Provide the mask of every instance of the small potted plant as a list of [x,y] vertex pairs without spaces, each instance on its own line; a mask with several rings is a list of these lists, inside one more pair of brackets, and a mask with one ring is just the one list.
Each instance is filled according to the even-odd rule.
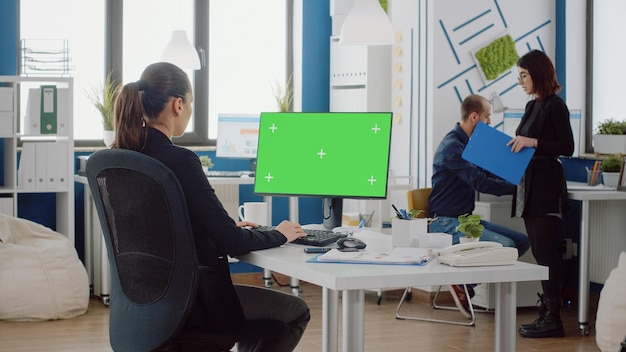
[[290,110],[293,99],[292,74],[290,75],[284,87],[283,87],[277,82],[273,89],[273,93],[280,113],[281,112],[287,112]]
[[477,241],[482,235],[484,230],[484,226],[480,222],[481,220],[480,215],[474,214],[466,214],[458,216],[458,219],[460,223],[455,230],[465,234],[465,237],[461,237],[460,240],[462,242],[470,242]]
[[612,118],[605,120],[598,125],[597,134],[594,134],[593,139],[594,151],[597,153],[607,154],[626,153],[626,121],[619,121]]
[[201,164],[207,171],[213,167],[212,159],[209,157],[205,155],[199,157]]
[[121,86],[121,83],[117,83],[112,77],[112,72],[109,72],[106,77],[104,84],[97,88],[93,88],[92,92],[88,96],[96,108],[100,112],[104,133],[104,142],[106,146],[108,146],[113,143],[115,135],[114,134],[115,126],[114,109],[114,105],[117,94]]
[[618,154],[614,154],[616,155],[611,155],[603,159],[601,164],[601,168],[604,185],[608,187],[617,187],[618,180],[620,171],[622,167],[622,157]]

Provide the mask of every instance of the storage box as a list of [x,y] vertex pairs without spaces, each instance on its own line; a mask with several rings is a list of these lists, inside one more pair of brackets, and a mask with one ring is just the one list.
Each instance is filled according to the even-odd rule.
[[9,87],[0,87],[0,112],[13,112],[14,108],[13,103],[14,103],[13,96],[13,92],[14,92],[13,88]]

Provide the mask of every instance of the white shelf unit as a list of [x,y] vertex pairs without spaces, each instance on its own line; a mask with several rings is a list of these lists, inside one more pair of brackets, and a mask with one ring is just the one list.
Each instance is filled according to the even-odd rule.
[[373,111],[371,112],[391,111],[391,51],[390,46],[342,45],[337,37],[331,37],[330,57],[330,111],[338,112],[343,111],[354,112]]
[[[2,161],[2,181],[0,185],[0,212],[18,217],[18,195],[29,193],[36,194],[55,193],[56,209],[49,210],[56,213],[56,231],[66,236],[74,243],[75,228],[74,217],[74,178],[73,99],[73,78],[65,77],[42,77],[0,76],[0,140],[3,146]],[[57,91],[55,107],[56,113],[56,133],[44,134],[32,127],[37,121],[31,119],[30,124],[26,127],[25,118],[30,91],[41,86],[55,86]],[[36,175],[28,175],[43,185],[25,186],[25,182],[20,182],[18,168],[25,159],[21,158],[24,142],[32,146],[43,145],[36,155],[45,154],[44,163],[32,162],[36,169]],[[30,99],[40,99],[40,97],[34,97]],[[50,102],[46,99],[45,104]]]

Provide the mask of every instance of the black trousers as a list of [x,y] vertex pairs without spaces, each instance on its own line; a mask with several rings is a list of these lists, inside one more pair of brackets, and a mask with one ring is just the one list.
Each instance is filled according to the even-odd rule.
[[560,243],[560,227],[561,219],[556,216],[538,216],[534,217],[524,217],[524,221],[526,229],[530,242],[532,252],[539,265],[549,266],[549,279],[542,282],[542,287],[546,298],[555,299],[560,299],[561,294],[562,276],[562,270],[563,262]]
[[272,319],[281,321],[285,323],[289,326],[290,334],[282,338],[267,339],[256,341],[241,342],[237,344],[237,351],[242,352],[284,352],[293,351],[296,347],[302,336],[310,318],[309,309],[305,301],[299,297],[283,292],[256,286],[240,285],[234,285],[236,291],[242,306],[245,317],[249,320],[264,319]]

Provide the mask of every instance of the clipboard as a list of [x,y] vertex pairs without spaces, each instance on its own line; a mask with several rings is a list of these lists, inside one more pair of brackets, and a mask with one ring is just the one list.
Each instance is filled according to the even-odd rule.
[[514,137],[512,137],[480,121],[476,127],[465,148],[462,154],[462,158],[502,178],[515,185],[518,185],[530,161],[536,150],[531,147],[523,148],[519,153],[513,153],[510,147],[505,145]]

